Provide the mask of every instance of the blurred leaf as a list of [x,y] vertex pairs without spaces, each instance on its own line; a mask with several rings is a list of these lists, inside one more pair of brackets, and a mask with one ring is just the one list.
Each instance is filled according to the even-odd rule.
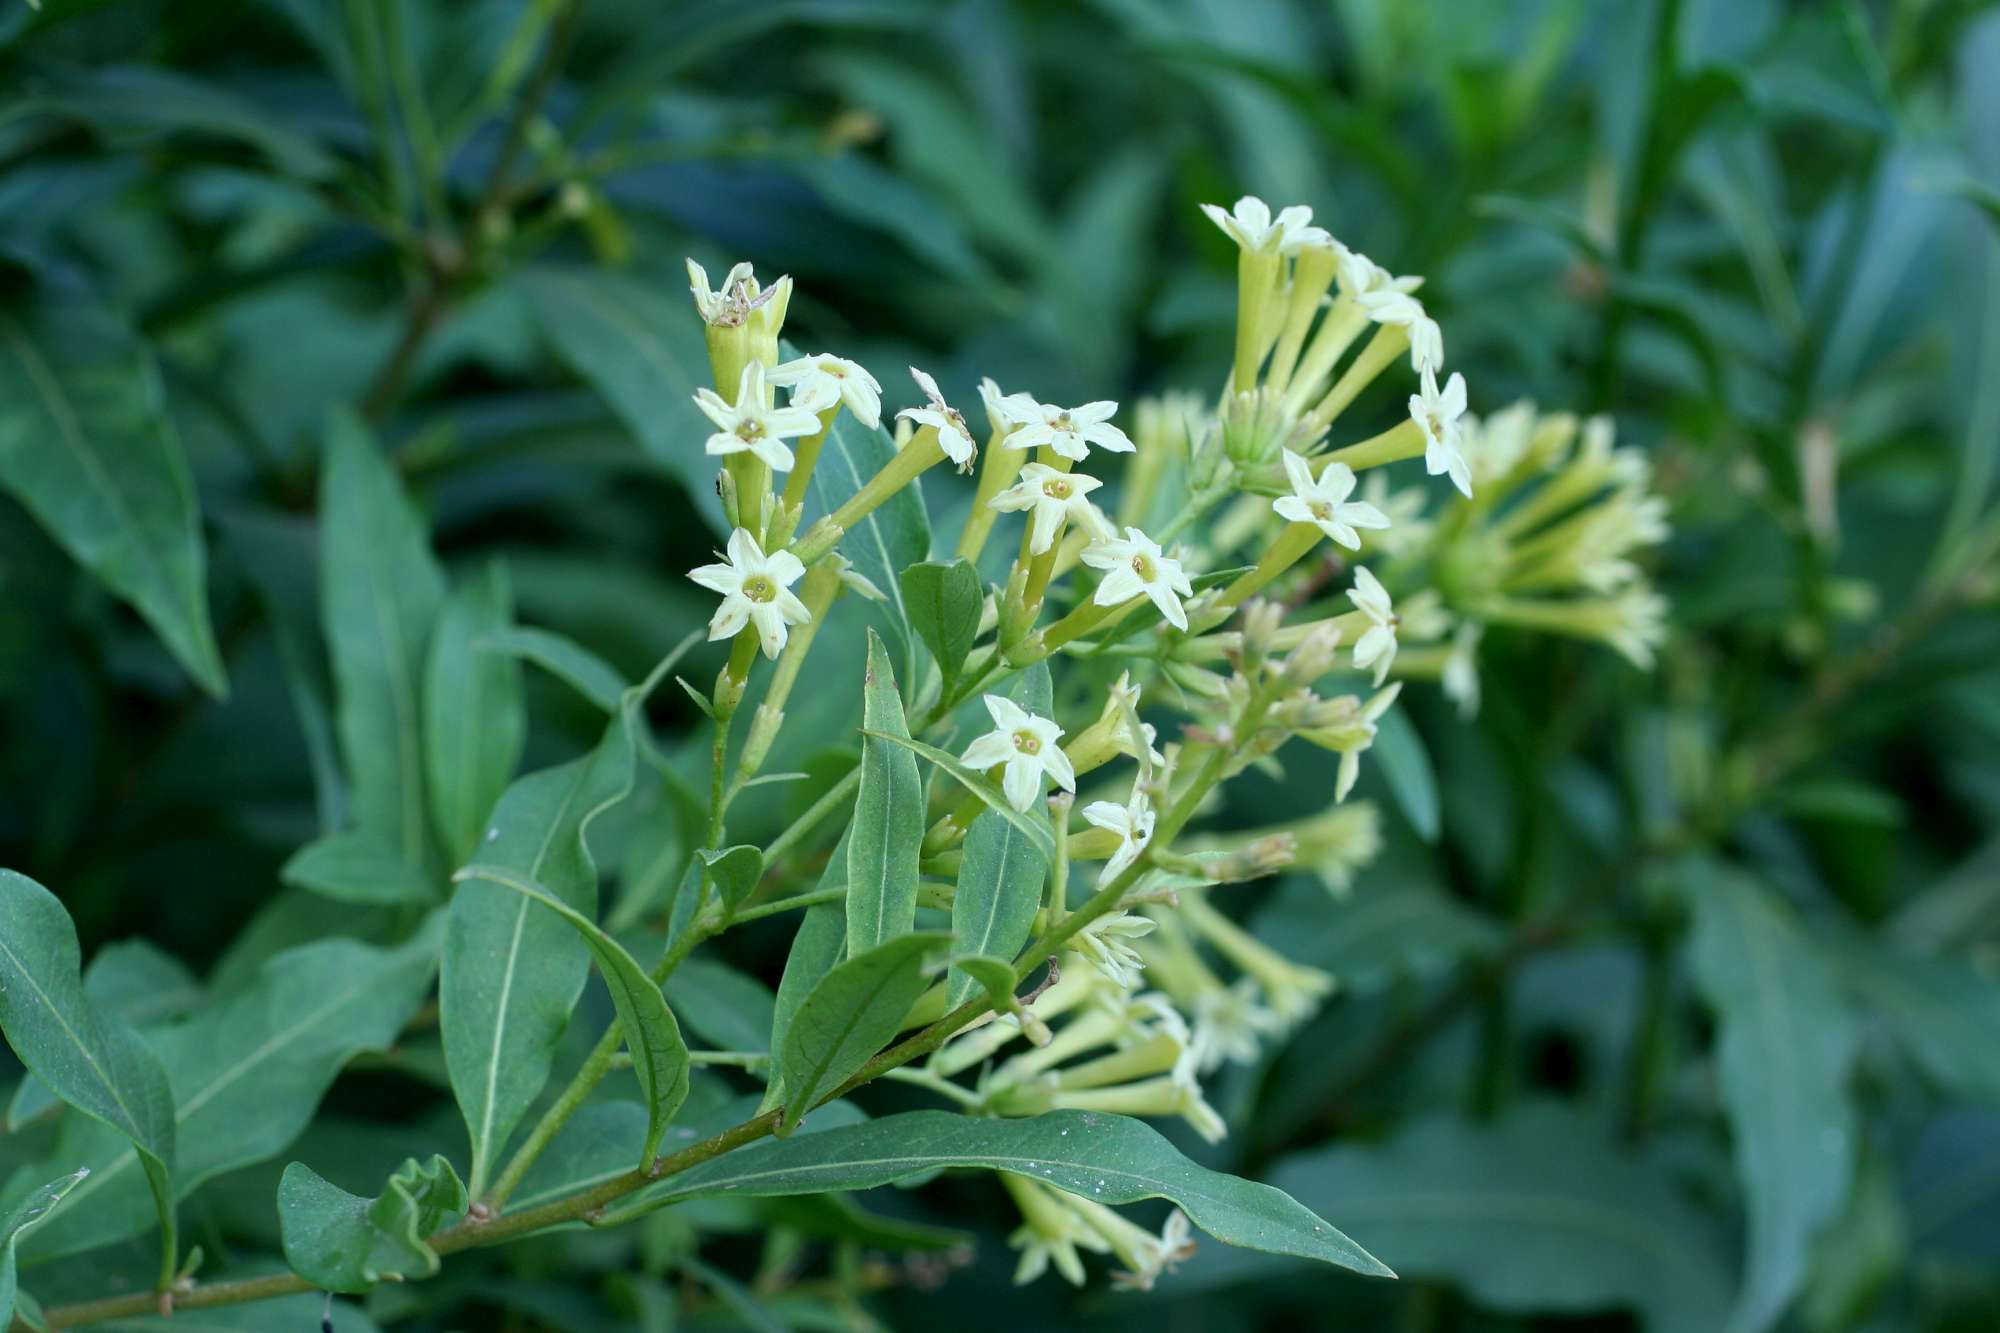
[[381,1281],[429,1277],[439,1271],[440,1259],[424,1241],[469,1205],[465,1188],[450,1162],[435,1154],[424,1164],[410,1158],[390,1177],[381,1195],[371,1200],[357,1197],[329,1183],[302,1163],[293,1162],[284,1173],[277,1200],[285,1257],[292,1270],[321,1290],[350,1293],[365,1292]]
[[924,791],[914,756],[889,743],[890,739],[908,740],[908,730],[892,667],[879,637],[869,632],[861,714],[864,736],[859,785],[847,853],[847,954],[854,958],[910,930],[915,919],[920,847],[924,836]]
[[428,902],[437,896],[435,882],[421,870],[408,864],[397,847],[375,832],[350,830],[327,835],[301,848],[287,860],[279,873],[284,882],[347,903],[387,905]]
[[470,644],[476,652],[502,654],[534,663],[574,688],[582,697],[606,713],[615,713],[629,682],[601,658],[563,635],[528,626],[513,626],[481,633]]
[[419,518],[377,442],[359,418],[342,409],[328,419],[320,504],[322,612],[338,700],[337,724],[357,829],[382,840],[416,872],[434,875],[438,862],[425,792],[422,729],[422,683],[426,648],[445,594],[444,581]]
[[1859,1326],[1885,1288],[1903,1272],[1908,1259],[1908,1238],[1895,1178],[1882,1160],[1872,1157],[1863,1160],[1845,1210],[1821,1235],[1813,1256],[1812,1275],[1807,1282],[1801,1312],[1805,1325],[1815,1330],[1840,1330]]
[[5,1217],[0,1219],[0,1327],[10,1327],[16,1312],[17,1281],[16,1252],[20,1236],[33,1227],[57,1207],[72,1188],[89,1174],[86,1168],[35,1189]]
[[1422,739],[1403,712],[1392,708],[1378,720],[1376,736],[1372,748],[1386,780],[1400,808],[1419,836],[1426,841],[1435,842],[1440,834],[1439,801],[1435,774]]
[[1436,1114],[1412,1120],[1384,1145],[1342,1145],[1282,1159],[1271,1172],[1272,1182],[1310,1207],[1331,1212],[1403,1276],[1453,1281],[1481,1304],[1508,1313],[1584,1314],[1626,1308],[1641,1312],[1651,1333],[1712,1333],[1723,1325],[1732,1283],[1712,1227],[1676,1195],[1665,1172],[1618,1149],[1601,1123],[1554,1103],[1525,1103],[1487,1127]]
[[828,969],[790,1017],[782,1046],[773,1047],[784,1098],[784,1114],[778,1132],[789,1133],[822,1097],[830,1093],[894,1038],[927,984],[923,969],[927,954],[947,949],[951,938],[943,932],[922,931],[897,935]]
[[1847,1084],[1857,1045],[1853,1022],[1820,955],[1764,888],[1746,876],[1703,862],[1688,870],[1688,896],[1695,922],[1689,953],[1697,984],[1718,1018],[1716,1062],[1749,1218],[1744,1284],[1728,1326],[1739,1333],[1767,1328],[1781,1316],[1800,1289],[1814,1237],[1838,1214],[1847,1196],[1856,1145],[1856,1124]]
[[749,1197],[866,1189],[949,1167],[1012,1171],[1101,1204],[1114,1205],[1161,1197],[1178,1205],[1193,1223],[1224,1243],[1317,1260],[1375,1276],[1392,1276],[1388,1269],[1352,1241],[1276,1188],[1212,1172],[1187,1160],[1151,1127],[1127,1117],[1064,1111],[1023,1119],[976,1119],[939,1111],[920,1111],[881,1118],[862,1125],[758,1144],[693,1168],[643,1191],[636,1200],[652,1207],[723,1192]]
[[1344,994],[1365,995],[1380,992],[1403,978],[1425,979],[1499,948],[1503,933],[1494,921],[1427,883],[1409,882],[1386,867],[1363,875],[1350,891],[1331,904],[1323,887],[1294,875],[1277,898],[1255,918],[1258,936],[1281,946],[1286,954],[1333,973]]
[[1918,957],[1876,942],[1856,930],[1827,928],[1814,935],[1833,964],[1838,980],[1866,1004],[1867,1017],[1883,1025],[1937,1083],[1958,1096],[2000,1103],[2000,1045],[1991,1036],[2000,1025],[2000,982],[1956,957]]
[[0,310],[0,484],[17,497],[70,555],[142,615],[205,691],[220,698],[227,690],[223,664],[210,627],[197,499],[180,444],[164,406],[157,372],[147,347],[87,298],[71,293],[51,296],[23,310]]
[[22,1063],[60,1099],[128,1140],[144,1169],[162,1233],[162,1260],[170,1277],[177,1252],[172,1174],[176,1171],[175,1100],[165,1068],[128,1025],[98,1010],[85,995],[80,973],[80,952],[73,923],[59,901],[42,886],[12,871],[0,870],[0,1030]]
[[523,270],[515,277],[554,353],[604,397],[646,451],[679,481],[715,533],[726,531],[713,485],[715,466],[701,450],[707,427],[692,403],[695,389],[707,386],[711,377],[699,318],[678,283],[666,290],[628,274],[540,264]]
[[456,865],[472,855],[486,828],[487,816],[512,777],[521,755],[527,724],[519,666],[507,655],[483,651],[477,646],[490,635],[507,631],[512,613],[512,597],[504,566],[493,562],[449,594],[438,617],[425,674],[424,726],[429,794],[446,855]]
[[685,960],[670,974],[663,988],[685,1027],[719,1050],[756,1052],[769,1050],[776,1005],[775,996],[761,981],[713,959],[697,956]]

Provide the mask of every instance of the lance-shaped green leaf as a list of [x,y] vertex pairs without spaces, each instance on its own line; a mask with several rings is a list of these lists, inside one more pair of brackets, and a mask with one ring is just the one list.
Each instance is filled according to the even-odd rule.
[[1728,1327],[1734,1333],[1768,1328],[1785,1311],[1805,1275],[1815,1236],[1840,1211],[1852,1173],[1857,1127],[1847,1084],[1858,1041],[1853,1019],[1838,993],[1823,959],[1761,883],[1712,865],[1696,864],[1687,872],[1694,923],[1690,954],[1697,985],[1718,1018],[1716,1061],[1748,1216],[1744,1282]]
[[475,651],[509,656],[529,662],[560,679],[602,711],[614,714],[629,683],[602,658],[563,635],[535,627],[513,626],[483,633],[471,642]]
[[322,613],[337,695],[336,726],[351,788],[353,819],[362,832],[377,835],[412,867],[422,871],[436,868],[424,774],[422,686],[426,650],[444,594],[444,578],[429,548],[423,526],[377,441],[356,416],[341,410],[328,423],[320,500]]
[[[170,1077],[176,1120],[176,1196],[182,1198],[217,1175],[279,1155],[305,1128],[328,1087],[356,1053],[388,1050],[429,994],[444,924],[436,912],[415,935],[394,948],[376,948],[348,939],[322,940],[280,952],[266,962],[254,983],[186,1022],[161,1029],[150,1041]],[[66,1119],[52,1160],[66,1166],[84,1164],[92,1170],[51,1223],[34,1231],[24,1251],[39,1261],[97,1247],[136,1233],[146,1226],[145,1193],[134,1151]]]
[[0,870],[0,1029],[24,1065],[60,1099],[129,1140],[143,1169],[161,1228],[165,1274],[170,1277],[176,1256],[174,1197],[169,1178],[175,1163],[175,1099],[165,1068],[129,1026],[99,1011],[85,994],[80,971],[80,951],[73,923],[59,901],[39,884],[12,871]]
[[1426,841],[1437,841],[1440,828],[1439,796],[1432,761],[1420,735],[1402,710],[1392,709],[1378,720],[1376,737],[1372,747],[1395,799],[1417,833]]
[[1934,1081],[1970,1100],[2000,1101],[2000,1043],[1993,1038],[2000,1025],[2000,983],[1965,958],[1909,954],[1853,929],[1822,927],[1813,937],[1826,952],[1841,985],[1865,1002],[1867,1017],[1887,1030]]
[[445,600],[430,645],[424,692],[424,736],[428,790],[439,836],[453,865],[473,855],[493,807],[514,774],[525,741],[526,721],[520,669],[514,658],[504,654],[479,651],[475,644],[489,634],[505,631],[512,619],[512,596],[504,565],[494,562],[469,579]]
[[227,692],[223,664],[213,636],[206,600],[205,559],[195,489],[165,405],[157,371],[145,345],[103,309],[73,291],[40,300],[24,311],[0,312],[0,487],[17,497],[70,556],[140,613],[201,686],[217,697]]
[[630,793],[636,755],[631,727],[641,691],[633,690],[591,755],[520,778],[501,796],[475,862],[460,871],[449,911],[440,990],[440,1024],[454,1093],[469,1128],[472,1147],[471,1190],[483,1194],[495,1157],[547,1081],[557,1042],[587,979],[591,952],[573,924],[513,885],[533,885],[587,921],[594,921],[599,881],[585,835],[592,820]]
[[450,1162],[435,1154],[426,1164],[408,1158],[390,1177],[382,1193],[373,1199],[361,1198],[332,1185],[303,1163],[290,1163],[281,1179],[277,1200],[284,1255],[294,1272],[323,1291],[362,1293],[384,1279],[401,1280],[435,1275],[441,1259],[425,1241],[466,1208],[469,1202],[465,1188]]
[[998,786],[967,767],[951,754],[927,743],[903,736],[864,729],[864,737],[889,742],[925,759],[943,771],[1027,837],[1036,850],[1052,861],[1054,853],[1054,835],[1046,819],[1014,809]]
[[17,1250],[20,1237],[47,1217],[63,1200],[69,1192],[90,1173],[86,1168],[36,1188],[4,1218],[0,1218],[0,1329],[9,1327],[15,1313],[17,1290]]
[[984,596],[977,573],[969,561],[961,559],[950,562],[922,562],[902,569],[900,581],[910,625],[932,654],[947,688],[955,681],[976,637]]
[[1281,1159],[1268,1178],[1307,1206],[1336,1211],[1341,1223],[1405,1277],[1429,1277],[1458,1284],[1478,1303],[1506,1313],[1586,1314],[1634,1308],[1654,1333],[1716,1333],[1726,1315],[1734,1281],[1715,1226],[1676,1193],[1669,1171],[1620,1149],[1604,1125],[1572,1108],[1528,1102],[1492,1124],[1473,1124],[1451,1114],[1418,1118],[1386,1142],[1345,1144]]
[[948,946],[950,937],[942,932],[913,932],[900,935],[832,967],[790,1017],[783,1046],[777,1049],[777,1075],[784,1089],[784,1112],[779,1133],[789,1133],[816,1101],[834,1090],[895,1037],[926,984],[923,966],[926,953]]
[[1224,1243],[1327,1262],[1369,1275],[1392,1276],[1391,1271],[1344,1234],[1279,1189],[1209,1170],[1188,1160],[1155,1130],[1139,1121],[1116,1115],[1063,1111],[1022,1119],[977,1119],[940,1111],[917,1111],[785,1140],[760,1143],[703,1163],[645,1190],[637,1199],[652,1207],[711,1194],[758,1197],[872,1188],[951,1167],[1011,1171],[1099,1203],[1115,1205],[1162,1197],[1180,1206],[1192,1223]]
[[279,869],[284,883],[346,903],[387,905],[424,901],[435,897],[432,881],[421,867],[410,863],[386,837],[373,830],[349,829],[324,836],[300,848]]
[[[845,906],[840,900],[815,905],[806,911],[795,934],[780,981],[772,1017],[768,1049],[776,1053],[785,1049],[791,1024],[801,1006],[830,971],[842,960],[846,946]],[[817,886],[823,889],[837,886],[845,868],[845,849],[849,834],[843,833]],[[772,1068],[762,1108],[767,1111],[783,1102],[784,1069],[780,1063]]]
[[[964,840],[953,905],[954,953],[1012,960],[1026,943],[1041,902],[1050,859],[1029,833],[992,810],[976,817]],[[1051,678],[1046,663],[1036,663],[1018,677],[1009,693],[1016,704],[1045,718],[1053,714]],[[956,965],[948,982],[948,1006],[954,1007],[968,998],[983,984]]]
[[[99,949],[81,973],[84,993],[96,1010],[141,1031],[189,1013],[201,1005],[202,993],[199,983],[183,963],[143,939],[114,942]],[[7,1109],[6,1128],[11,1134],[57,1105],[57,1100],[42,1082],[29,1073],[17,1087]]]
[[775,996],[762,981],[713,959],[698,956],[685,959],[663,985],[666,997],[688,1029],[716,1050],[756,1052],[767,1050],[775,1014]]
[[864,736],[859,785],[847,851],[847,932],[849,956],[858,956],[913,928],[924,826],[924,799],[921,779],[914,758],[887,741],[909,735],[893,672],[882,639],[870,630],[863,693]]
[[666,1129],[688,1093],[689,1056],[674,1017],[659,987],[632,955],[587,917],[545,887],[492,866],[476,863],[459,872],[459,880],[481,879],[506,887],[551,910],[577,932],[594,958],[607,984],[651,1119],[639,1163],[650,1161]]

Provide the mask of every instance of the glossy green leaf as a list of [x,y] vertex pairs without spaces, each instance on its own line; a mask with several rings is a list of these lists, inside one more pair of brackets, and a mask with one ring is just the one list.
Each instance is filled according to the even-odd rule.
[[43,1221],[89,1173],[87,1167],[36,1188],[6,1216],[0,1219],[0,1329],[9,1327],[16,1311],[17,1283],[17,1247],[21,1235]]
[[[397,947],[382,949],[345,939],[326,939],[280,952],[265,963],[255,982],[188,1021],[162,1030],[150,1042],[170,1077],[176,1126],[176,1195],[183,1198],[212,1177],[277,1156],[304,1130],[336,1075],[357,1053],[391,1048],[431,990],[442,932],[441,914],[433,914],[422,929]],[[59,1215],[26,1242],[26,1251],[40,1260],[94,1248],[141,1231],[149,1220],[142,1204],[145,1194],[134,1153],[117,1141],[74,1131],[66,1121],[54,1160],[92,1168]]]
[[901,571],[900,582],[910,626],[933,655],[947,687],[955,681],[976,637],[985,593],[972,563],[960,558],[949,563],[925,562],[908,566]]
[[284,882],[342,902],[383,905],[427,901],[438,896],[432,878],[404,858],[400,850],[377,832],[352,829],[323,836],[299,849],[281,866],[280,875]]
[[1620,1150],[1606,1127],[1582,1112],[1548,1103],[1526,1103],[1491,1125],[1475,1125],[1448,1114],[1419,1117],[1386,1142],[1345,1144],[1283,1158],[1270,1173],[1271,1182],[1308,1206],[1329,1211],[1400,1275],[1452,1282],[1483,1306],[1511,1313],[1581,1314],[1637,1309],[1652,1333],[1716,1333],[1728,1311],[1733,1282],[1713,1226],[1676,1194],[1667,1171]]
[[976,1119],[939,1111],[922,1111],[891,1116],[852,1127],[757,1144],[692,1168],[646,1191],[642,1197],[654,1206],[717,1193],[753,1197],[866,1189],[942,1169],[963,1168],[1012,1171],[1100,1203],[1120,1204],[1161,1197],[1178,1205],[1195,1225],[1227,1244],[1318,1260],[1372,1275],[1391,1276],[1390,1270],[1334,1227],[1277,1188],[1211,1171],[1184,1158],[1161,1134],[1139,1121],[1120,1116],[1068,1111],[1021,1119]]
[[1697,985],[1718,1019],[1716,1062],[1749,1219],[1744,1285],[1727,1327],[1735,1333],[1769,1328],[1783,1314],[1803,1282],[1814,1237],[1839,1212],[1847,1194],[1857,1142],[1855,1114],[1847,1085],[1857,1044],[1855,1026],[1823,959],[1778,902],[1758,881],[1702,863],[1689,870],[1689,899],[1695,921],[1689,952]]
[[847,950],[854,958],[913,928],[925,812],[923,786],[914,757],[884,740],[909,736],[892,666],[881,638],[870,631],[861,716],[865,727],[859,785],[847,855]]
[[532,886],[594,926],[598,888],[597,870],[585,838],[590,822],[629,793],[634,778],[633,691],[591,755],[517,779],[500,799],[474,862],[459,872],[450,906],[440,991],[440,1022],[454,1091],[472,1138],[471,1190],[483,1194],[496,1157],[548,1078],[556,1044],[589,974],[590,946],[574,925],[516,886]]
[[948,947],[950,937],[942,932],[908,932],[892,938],[867,951],[852,955],[825,973],[790,1018],[781,1046],[775,1048],[777,1075],[784,1089],[784,1114],[780,1132],[789,1132],[816,1102],[833,1091],[895,1037],[927,983],[924,968],[926,954]]
[[162,1063],[127,1024],[99,1011],[85,995],[79,966],[80,952],[73,923],[59,901],[39,884],[12,871],[0,870],[0,1030],[22,1063],[59,1098],[129,1141],[144,1174],[161,1228],[164,1259],[170,1266],[176,1256],[174,1193],[170,1180],[176,1164],[175,1097]]
[[422,684],[426,650],[444,595],[444,578],[427,544],[426,531],[377,441],[355,415],[342,411],[329,418],[320,502],[322,614],[337,696],[337,729],[351,790],[355,827],[388,843],[407,864],[423,872],[438,865],[426,794],[422,729]]
[[652,1119],[639,1163],[650,1161],[667,1127],[687,1095],[689,1060],[677,1023],[659,987],[635,959],[592,920],[545,887],[500,868],[476,862],[458,873],[461,881],[483,880],[506,887],[545,907],[567,922],[582,937],[607,985],[623,1033],[624,1041]]
[[66,291],[19,310],[0,311],[0,487],[19,499],[70,556],[140,613],[201,687],[217,697],[226,693],[225,669],[212,632],[206,598],[205,552],[194,484],[165,405],[157,370],[145,345],[88,298]]
[[1051,861],[1054,855],[1054,834],[1046,819],[1014,809],[997,785],[968,769],[953,755],[930,744],[900,735],[864,730],[864,737],[891,742],[929,761],[983,801],[988,807],[1025,836],[1038,852]]
[[535,664],[575,689],[580,695],[606,713],[615,713],[629,682],[599,656],[566,637],[544,629],[525,626],[512,626],[488,631],[475,638],[471,645],[477,652],[503,654]]
[[508,655],[480,651],[477,644],[488,635],[506,631],[512,619],[512,596],[504,565],[495,562],[484,567],[448,596],[439,615],[430,645],[424,692],[424,736],[428,790],[439,835],[450,862],[457,865],[472,855],[486,826],[487,816],[513,776],[525,741],[526,721],[520,669]]
[[288,1166],[280,1183],[277,1202],[284,1254],[293,1271],[323,1291],[363,1293],[384,1279],[401,1280],[427,1277],[437,1273],[441,1261],[425,1240],[467,1208],[470,1199],[455,1170],[442,1155],[433,1155],[426,1164],[409,1158],[389,1178],[382,1194],[364,1200],[333,1185],[300,1162]]

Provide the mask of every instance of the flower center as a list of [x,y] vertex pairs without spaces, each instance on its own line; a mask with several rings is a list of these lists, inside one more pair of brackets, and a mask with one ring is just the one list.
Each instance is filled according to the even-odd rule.
[[1072,494],[1072,486],[1066,479],[1056,478],[1044,482],[1043,489],[1045,496],[1060,501],[1066,501]]
[[755,603],[763,604],[772,602],[776,595],[776,589],[772,580],[763,575],[754,575],[745,579],[742,588],[742,596]]
[[1156,576],[1154,564],[1150,557],[1143,553],[1136,553],[1131,560],[1131,567],[1142,580],[1149,583],[1155,580]]
[[747,443],[762,439],[765,434],[764,424],[760,419],[750,418],[738,422],[735,432],[739,438]]
[[1032,733],[1025,731],[1015,732],[1012,738],[1014,745],[1018,752],[1029,755],[1037,755],[1041,747],[1041,740]]
[[845,370],[837,364],[823,363],[821,368],[823,373],[837,379],[846,379]]
[[1330,521],[1333,516],[1333,505],[1323,500],[1316,500],[1309,503],[1309,512],[1317,519],[1323,521]]
[[1076,428],[1069,413],[1066,411],[1057,413],[1051,424],[1056,431],[1067,433],[1074,433]]

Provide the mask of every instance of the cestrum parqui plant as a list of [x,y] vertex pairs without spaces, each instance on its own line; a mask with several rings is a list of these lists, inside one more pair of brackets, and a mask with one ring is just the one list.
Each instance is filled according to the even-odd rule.
[[[502,794],[434,928],[445,1061],[471,1142],[468,1170],[409,1162],[377,1202],[343,1196],[339,1235],[286,1222],[292,1276],[199,1288],[175,1276],[170,1190],[162,1185],[167,1301],[213,1304],[429,1274],[446,1254],[581,1222],[610,1226],[690,1197],[855,1190],[953,1167],[994,1171],[1021,1213],[1019,1277],[1086,1278],[1085,1254],[1110,1256],[1124,1285],[1150,1286],[1190,1252],[1196,1233],[1384,1275],[1361,1245],[1280,1192],[1191,1164],[1145,1122],[1175,1119],[1212,1142],[1229,1130],[1202,1084],[1222,1064],[1249,1061],[1312,1016],[1337,982],[1242,928],[1238,885],[1295,868],[1342,892],[1379,845],[1373,810],[1344,803],[1406,680],[1440,680],[1461,700],[1476,689],[1480,634],[1503,626],[1597,639],[1645,662],[1663,619],[1635,557],[1665,533],[1638,457],[1611,447],[1608,426],[1515,408],[1482,422],[1472,414],[1414,278],[1397,278],[1313,224],[1309,210],[1245,200],[1210,213],[1237,252],[1234,353],[1211,396],[1176,392],[1121,415],[1110,399],[1066,408],[981,380],[982,433],[927,372],[911,369],[916,401],[886,413],[882,379],[837,352],[799,353],[783,341],[793,284],[736,264],[718,287],[688,265],[714,381],[688,405],[688,450],[719,458],[725,554],[685,574],[716,599],[711,618],[636,687],[592,689],[612,715],[597,751],[517,781]],[[664,898],[627,883],[601,928],[588,824],[629,797],[647,765],[668,764],[641,705],[703,635],[730,645],[711,690],[681,680],[712,726],[707,797]],[[679,967],[738,925],[798,920],[768,1036],[753,1050],[692,1049],[666,998]],[[854,702],[858,759],[803,791],[803,811],[763,846],[739,842],[745,791],[805,774],[761,772],[787,746],[786,712],[802,679]],[[1248,831],[1202,828],[1222,788],[1252,769],[1276,773],[1297,755],[1323,797],[1306,817]],[[560,1036],[594,961],[618,1015],[560,1089],[545,1092]],[[819,1109],[881,1078],[901,1081],[939,1107],[794,1134]],[[698,1065],[748,1099],[724,1124],[668,1135]],[[1394,375],[1400,421],[1346,443],[1334,435],[1375,380]],[[949,558],[933,558],[929,498],[968,485],[970,511]],[[385,1247],[404,1261],[394,1274],[341,1260]],[[1114,1210],[1165,1198],[1157,1233]],[[619,1135],[578,1113],[625,1100]],[[288,1176],[287,1190],[325,1201],[329,1183]],[[1403,463],[1415,487],[1391,488],[1382,475]],[[821,631],[842,616],[867,633]]]

